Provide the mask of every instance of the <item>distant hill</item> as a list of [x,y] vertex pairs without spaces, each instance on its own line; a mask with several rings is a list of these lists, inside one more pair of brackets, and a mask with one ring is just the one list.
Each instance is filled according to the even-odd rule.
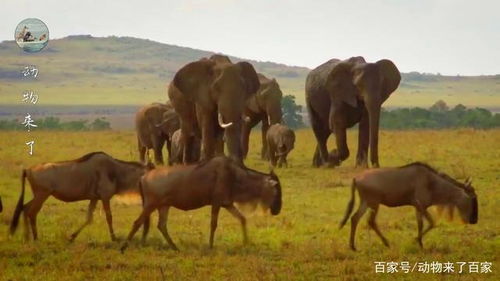
[[[130,37],[93,37],[89,35],[78,35],[50,41],[46,49],[36,54],[26,54],[17,47],[14,41],[3,41],[0,46],[0,104],[19,104],[23,90],[33,89],[40,95],[40,104],[78,104],[97,105],[101,104],[138,105],[156,101],[164,101],[167,97],[165,87],[177,70],[188,62],[204,57],[211,56],[212,52],[183,47]],[[386,106],[425,106],[433,104],[436,100],[443,99],[450,105],[461,103],[471,106],[500,106],[500,75],[469,77],[443,76],[414,72],[403,74],[403,82],[397,92],[387,102]],[[292,66],[270,62],[250,61],[260,73],[276,78],[285,94],[292,94],[296,96],[299,103],[304,104],[304,82],[309,69],[304,67]],[[30,64],[37,65],[40,71],[39,77],[34,81],[22,78],[20,72],[23,67]],[[243,58],[230,57],[236,62]]]

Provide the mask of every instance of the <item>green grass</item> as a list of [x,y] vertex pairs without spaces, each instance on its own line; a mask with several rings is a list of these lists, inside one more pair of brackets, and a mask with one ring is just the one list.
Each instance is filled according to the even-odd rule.
[[[67,132],[0,132],[0,192],[5,208],[0,217],[0,280],[256,280],[498,280],[498,268],[500,244],[498,218],[500,207],[498,194],[500,167],[500,130],[381,131],[380,158],[382,166],[393,166],[405,164],[411,161],[424,161],[449,174],[462,180],[467,176],[472,176],[479,200],[479,224],[466,225],[456,221],[437,220],[437,227],[424,238],[425,250],[419,249],[415,241],[416,225],[414,210],[409,207],[380,209],[378,220],[379,226],[391,243],[391,248],[385,248],[373,231],[366,226],[367,215],[358,228],[357,244],[359,252],[351,252],[348,247],[349,226],[339,231],[338,226],[350,196],[350,184],[352,176],[361,170],[354,169],[354,157],[350,157],[340,168],[332,169],[311,167],[311,158],[314,148],[314,138],[310,130],[298,130],[295,150],[289,156],[290,168],[275,170],[283,183],[283,212],[275,217],[259,212],[249,215],[249,233],[251,244],[243,247],[239,223],[226,212],[222,210],[216,235],[214,251],[208,249],[210,214],[209,207],[189,212],[171,210],[168,223],[169,232],[181,251],[176,252],[169,250],[156,227],[156,214],[153,218],[149,241],[144,248],[139,244],[139,234],[124,255],[119,252],[120,243],[110,242],[102,207],[98,207],[93,224],[83,231],[74,243],[67,242],[67,238],[84,220],[87,202],[63,203],[52,198],[47,201],[38,217],[39,241],[26,243],[22,239],[22,226],[14,237],[7,237],[8,225],[20,191],[20,172],[22,168],[38,163],[76,158],[90,151],[103,150],[120,159],[132,160],[137,158],[134,133],[129,131],[75,133]],[[374,261],[409,261],[413,263],[423,261],[493,261],[493,273],[485,275],[471,274],[440,275],[417,273],[386,275],[374,273]],[[115,230],[119,237],[124,238],[142,208],[136,197],[113,198],[112,206]],[[258,157],[260,149],[259,134],[255,131],[252,135],[248,166],[263,171],[269,170],[269,165]],[[35,155],[29,157],[24,143],[31,138],[36,140]],[[356,151],[356,131],[349,131],[348,138],[352,156]],[[31,198],[31,193],[27,192],[26,201]]]

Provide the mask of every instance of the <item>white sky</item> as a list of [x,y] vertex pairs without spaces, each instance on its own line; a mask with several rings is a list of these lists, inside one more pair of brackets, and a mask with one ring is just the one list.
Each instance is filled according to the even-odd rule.
[[189,0],[183,1],[161,0],[42,0],[0,0],[0,40],[13,40],[14,29],[21,20],[28,17],[38,17],[48,25],[51,39],[78,34],[90,34],[94,36],[129,36],[149,39],[160,42],[224,53],[244,58],[303,66],[314,67],[331,58],[345,58],[356,55],[362,55],[370,61],[386,58],[392,59],[402,72],[415,71],[457,75],[500,74],[500,0],[344,0]]

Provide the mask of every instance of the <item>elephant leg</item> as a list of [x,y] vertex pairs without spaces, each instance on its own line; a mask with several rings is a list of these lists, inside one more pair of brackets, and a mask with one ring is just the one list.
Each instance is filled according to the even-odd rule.
[[171,140],[168,136],[166,140],[166,145],[168,156],[168,164],[171,165],[172,163],[171,158],[172,160],[171,145],[172,145]]
[[268,148],[268,156],[272,166],[276,166],[277,162],[276,152],[276,147],[273,145],[269,145]]
[[362,167],[366,168],[368,166],[367,161],[368,154],[369,136],[369,132],[368,115],[366,109],[364,109],[362,115],[361,119],[359,123],[358,144],[358,149],[356,161],[356,167]]
[[349,154],[349,150],[347,144],[346,133],[346,129],[345,127],[341,127],[340,124],[336,124],[335,129],[335,134],[337,149],[332,157],[331,164],[336,165],[340,165],[341,162],[348,158]]
[[320,120],[316,120],[312,115],[311,118],[311,123],[314,134],[317,141],[317,144],[314,156],[313,157],[313,167],[319,167],[325,163],[326,163],[328,158],[327,141],[331,133],[329,128],[320,123]]
[[154,153],[155,159],[155,163],[161,165],[163,165],[164,162],[163,161],[162,149],[164,144],[164,140],[159,136],[153,136],[152,139]]
[[270,125],[268,122],[268,118],[262,118],[262,128],[261,126],[262,134],[262,142],[261,159],[263,160],[267,160],[266,158],[268,154],[267,155],[268,145],[266,140],[267,134],[267,132],[270,126]]
[[215,149],[215,141],[216,143],[215,136],[216,138],[214,127],[216,123],[215,122],[213,114],[207,110],[204,110],[201,114],[200,118],[202,138],[201,154],[200,161],[211,159],[214,155]]
[[138,136],[137,141],[138,145],[138,149],[140,161],[142,163],[146,163],[145,160],[146,153],[147,149],[142,143]]

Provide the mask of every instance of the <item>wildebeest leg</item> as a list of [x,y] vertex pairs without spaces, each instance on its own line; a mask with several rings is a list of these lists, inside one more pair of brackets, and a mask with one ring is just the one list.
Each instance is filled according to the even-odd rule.
[[150,226],[150,216],[146,216],[144,219],[143,228],[143,232],[141,244],[145,245],[146,241]]
[[78,228],[78,230],[73,233],[70,237],[69,241],[72,242],[73,242],[81,231],[88,225],[92,223],[93,218],[93,214],[95,210],[98,200],[96,199],[92,199],[94,200],[90,200],[90,201],[87,212],[87,217],[85,222],[82,226]]
[[424,209],[423,214],[425,218],[426,218],[429,223],[429,225],[424,232],[423,230],[422,237],[435,226],[434,221],[431,216],[426,209],[425,211]]
[[151,212],[155,209],[153,209],[149,207],[144,207],[142,212],[139,217],[135,220],[132,228],[126,240],[123,244],[121,248],[121,252],[123,253],[124,251],[128,246],[128,244],[132,239],[135,234],[138,230],[143,224],[145,222],[146,218],[150,217]]
[[369,130],[368,117],[366,109],[363,106],[363,111],[361,119],[359,123],[358,144],[358,149],[356,163],[356,167],[360,167],[367,168],[368,166],[368,161],[367,156],[368,158],[369,134]]
[[233,205],[230,206],[226,207],[225,207],[230,213],[240,221],[242,228],[243,234],[243,238],[244,244],[247,244],[248,242],[247,230],[246,225],[246,219],[237,208]]
[[158,228],[166,240],[170,247],[174,250],[178,251],[177,247],[172,240],[168,233],[167,226],[168,212],[170,207],[168,206],[165,206],[158,208],[159,217],[158,222]]
[[37,230],[36,220],[38,212],[39,212],[43,204],[50,195],[51,194],[43,193],[36,193],[35,196],[29,205],[29,209],[24,211],[26,212],[25,213],[30,222],[32,232],[34,241],[38,239]]
[[376,223],[376,216],[378,212],[378,206],[374,208],[373,208],[371,212],[370,211],[370,216],[368,221],[369,225],[376,233],[382,240],[385,246],[389,247],[389,244],[386,238],[383,236]]
[[210,248],[213,248],[214,236],[215,231],[217,227],[219,211],[220,211],[220,206],[216,205],[213,205],[211,211],[211,226],[210,233],[209,244]]
[[103,207],[105,212],[107,222],[111,238],[112,241],[117,241],[117,239],[114,233],[113,227],[112,224],[112,215],[110,207],[110,201],[108,200],[102,200]]
[[358,209],[351,219],[351,226],[350,245],[351,249],[355,251],[356,250],[355,245],[355,234],[357,225],[359,221],[366,211],[367,209],[367,202],[362,199],[361,201]]
[[422,216],[422,212],[418,209],[417,208],[416,213],[417,220],[418,232],[417,241],[420,247],[423,248],[422,239],[423,220]]

